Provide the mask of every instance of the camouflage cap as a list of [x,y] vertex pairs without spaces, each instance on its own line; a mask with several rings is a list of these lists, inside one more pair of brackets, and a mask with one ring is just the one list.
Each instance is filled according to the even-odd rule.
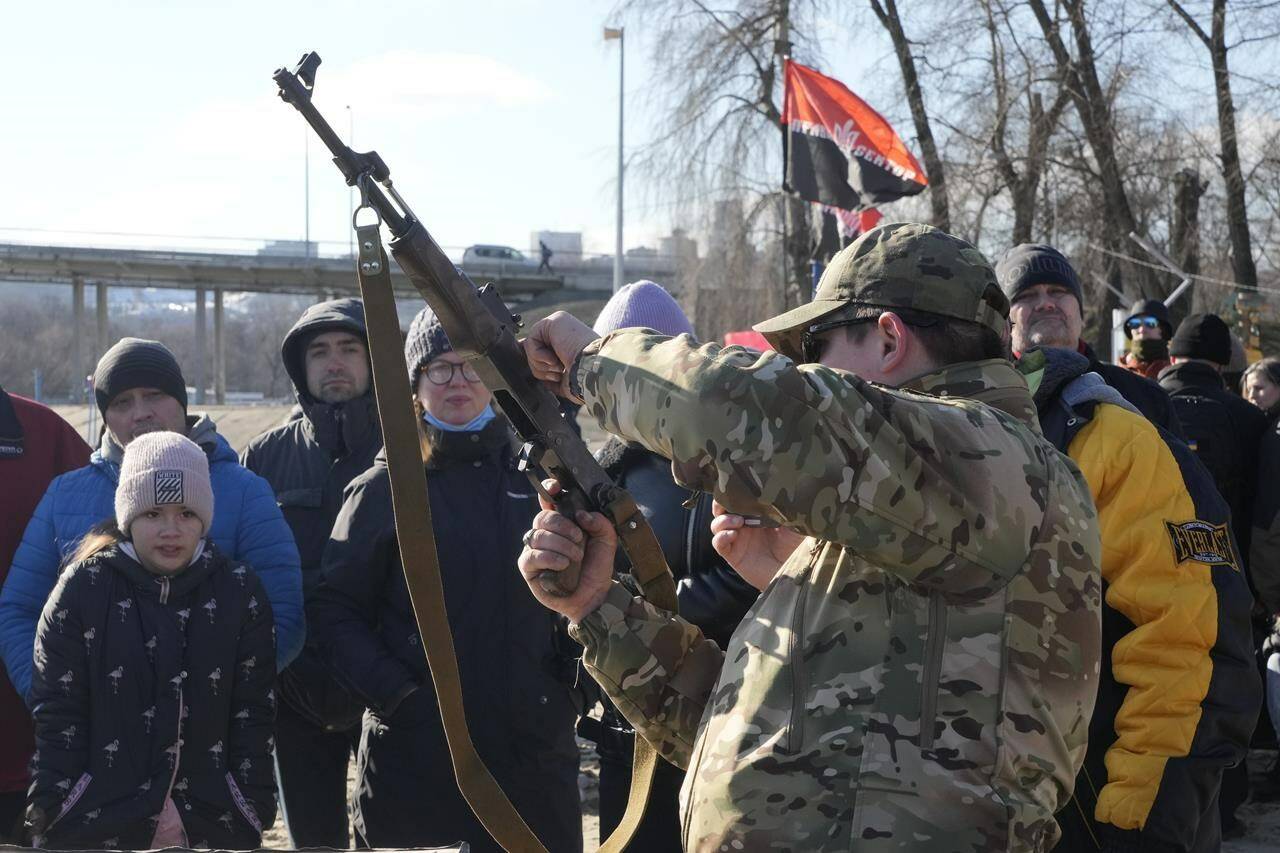
[[978,249],[968,243],[932,226],[915,223],[899,223],[880,226],[866,233],[836,255],[823,274],[813,301],[754,326],[778,351],[794,359],[800,358],[802,333],[819,320],[849,306],[872,306],[887,309],[909,309],[983,325],[1004,336],[1010,304],[999,285],[993,267]]

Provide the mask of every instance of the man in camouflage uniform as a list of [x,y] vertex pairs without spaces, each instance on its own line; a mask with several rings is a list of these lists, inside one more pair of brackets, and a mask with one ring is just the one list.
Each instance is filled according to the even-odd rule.
[[[669,760],[688,769],[682,798],[686,850],[1043,851],[1059,836],[1054,814],[1066,801],[1083,758],[1099,663],[1099,541],[1093,502],[1077,468],[1040,436],[1027,385],[1004,357],[1008,306],[989,263],[970,245],[925,225],[894,225],[873,230],[834,258],[813,302],[758,327],[780,351],[763,354],[624,329],[600,339],[567,314],[553,315],[534,327],[525,346],[535,375],[582,402],[606,430],[671,458],[677,480],[711,493],[731,511],[778,522],[809,537],[791,553],[723,651],[680,618],[653,608],[610,579],[616,538],[602,515],[580,513],[574,521],[545,508],[528,535],[519,565],[536,597],[571,620],[588,668],[631,722]],[[574,595],[554,599],[534,578],[582,560],[582,580]]]

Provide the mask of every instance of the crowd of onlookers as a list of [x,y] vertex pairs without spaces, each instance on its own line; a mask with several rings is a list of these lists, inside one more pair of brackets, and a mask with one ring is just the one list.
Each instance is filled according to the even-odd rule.
[[[1213,314],[1188,315],[1174,330],[1167,306],[1158,300],[1142,300],[1133,305],[1124,325],[1128,346],[1119,363],[1134,373],[1155,380],[1171,399],[1179,432],[1207,470],[1231,513],[1231,528],[1254,599],[1252,647],[1265,677],[1266,710],[1260,716],[1253,742],[1275,746],[1280,729],[1280,655],[1272,650],[1278,638],[1275,621],[1280,614],[1280,359],[1268,356],[1247,364],[1243,344],[1223,319]],[[1270,767],[1264,787],[1250,792],[1245,762],[1227,774],[1222,789],[1224,828],[1233,828],[1232,809],[1250,795],[1256,800],[1280,801],[1280,760]]]
[[[294,846],[347,848],[352,828],[360,845],[408,847],[470,843],[475,850],[494,847],[456,787],[434,692],[399,559],[360,301],[346,298],[311,306],[287,335],[280,351],[299,403],[287,422],[257,437],[237,456],[208,417],[190,414],[182,369],[161,343],[126,337],[101,356],[93,378],[104,429],[92,452],[68,425],[34,402],[6,394],[0,407],[5,489],[0,564],[6,569],[0,600],[0,647],[7,671],[0,708],[4,724],[0,827],[6,839],[53,848],[256,847],[279,810]],[[515,465],[512,435],[471,366],[456,354],[428,308],[410,327],[405,349],[408,386],[420,415],[421,450],[434,510],[436,541],[473,742],[497,781],[551,850],[582,847],[575,722],[583,701],[576,687],[575,651],[557,618],[534,602],[513,565],[537,506],[535,490]],[[348,815],[348,765],[354,754],[358,784]]]
[[[125,337],[100,357],[92,382],[104,426],[96,449],[40,404],[0,391],[0,649],[7,674],[0,684],[0,837],[49,848],[256,847],[279,811],[295,847],[367,847],[496,846],[458,790],[398,548],[360,301],[342,298],[309,307],[286,336],[280,352],[299,404],[286,422],[258,436],[237,457],[208,416],[189,413],[184,372],[162,343]],[[1051,247],[1025,244],[1009,251],[995,270],[1011,305],[1011,350],[1033,393],[1043,432],[1086,476],[1100,515],[1106,595],[1103,674],[1076,810],[1060,815],[1068,850],[1108,821],[1129,830],[1108,806],[1107,786],[1139,788],[1181,772],[1221,814],[1223,834],[1240,832],[1234,811],[1249,795],[1243,745],[1274,740],[1265,713],[1255,733],[1248,668],[1266,675],[1270,722],[1280,725],[1280,657],[1269,646],[1280,603],[1280,358],[1244,365],[1228,325],[1214,314],[1189,315],[1174,330],[1163,302],[1142,300],[1124,323],[1128,346],[1118,365],[1100,361],[1083,340],[1083,294],[1070,261]],[[534,601],[514,565],[538,507],[537,492],[517,466],[514,436],[472,366],[457,354],[429,308],[408,329],[404,349],[449,616],[471,737],[495,779],[549,851],[582,849],[575,729],[597,743],[601,759],[601,836],[620,821],[628,793],[634,732],[582,672],[564,621]],[[678,485],[665,458],[614,438],[597,455],[607,471],[637,497],[677,578],[680,613],[724,648],[758,593],[712,547],[712,499]],[[1175,601],[1176,577],[1197,562],[1226,564],[1246,579],[1254,600],[1253,637],[1227,636],[1214,615],[1234,593]],[[641,325],[671,336],[693,332],[677,302],[657,284],[639,281],[616,294],[596,321],[596,333]],[[632,849],[678,849],[680,769],[661,764],[647,817]],[[1137,823],[1178,822],[1177,807],[1153,796]],[[1175,706],[1196,711],[1169,744],[1160,727]],[[1191,761],[1200,749],[1240,758],[1226,773]],[[1133,782],[1146,752],[1173,755],[1146,783]],[[1160,675],[1161,657],[1174,645],[1194,662]],[[1275,768],[1255,798],[1280,798],[1280,769]],[[1184,676],[1211,656],[1217,669],[1202,685]],[[348,766],[354,756],[356,787],[348,799]]]

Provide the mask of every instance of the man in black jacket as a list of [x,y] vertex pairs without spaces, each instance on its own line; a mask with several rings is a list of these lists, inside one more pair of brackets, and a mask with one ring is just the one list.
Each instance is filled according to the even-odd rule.
[[1149,420],[1177,437],[1182,438],[1181,425],[1168,397],[1157,384],[1120,366],[1100,361],[1090,347],[1081,338],[1083,327],[1083,291],[1076,272],[1067,258],[1053,247],[1042,244],[1020,244],[1010,249],[996,267],[997,277],[1011,304],[1012,348],[1016,355],[1041,347],[1065,348],[1080,352],[1090,360],[1088,370],[1099,374],[1108,385],[1114,388]]
[[[302,415],[255,438],[243,453],[242,464],[269,481],[293,534],[302,560],[304,598],[308,605],[319,580],[322,551],[341,507],[346,485],[371,466],[382,442],[372,391],[363,304],[356,299],[339,299],[310,306],[287,334],[281,347],[282,360],[292,381]],[[276,748],[283,818],[294,846],[347,848],[350,839],[346,811],[346,785],[349,756],[358,743],[363,706],[332,678],[316,652],[317,637],[309,636],[303,653],[280,676]]]
[[1159,374],[1159,384],[1169,394],[1184,429],[1188,443],[1213,476],[1219,491],[1230,506],[1235,536],[1247,567],[1250,543],[1258,448],[1266,426],[1266,418],[1260,409],[1228,390],[1221,376],[1231,357],[1231,337],[1229,328],[1221,318],[1212,314],[1196,314],[1185,318],[1170,342],[1171,365]]
[[[1267,427],[1265,415],[1257,408],[1228,390],[1221,375],[1232,358],[1231,333],[1224,320],[1213,314],[1188,315],[1174,334],[1169,350],[1173,364],[1159,374],[1159,383],[1169,394],[1185,430],[1187,442],[1210,473],[1231,511],[1232,529],[1240,551],[1245,574],[1258,597],[1249,560],[1258,469],[1258,450]],[[1248,774],[1244,761],[1224,775],[1220,803],[1224,835],[1238,831],[1239,822],[1235,816],[1236,809],[1248,796]],[[1259,653],[1268,633],[1269,617],[1257,610],[1254,619],[1254,650]]]

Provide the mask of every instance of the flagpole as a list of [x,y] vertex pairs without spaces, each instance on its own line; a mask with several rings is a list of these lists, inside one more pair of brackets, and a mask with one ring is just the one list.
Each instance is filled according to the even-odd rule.
[[625,30],[621,27],[617,29],[619,44],[619,87],[618,132],[617,195],[616,230],[616,241],[613,278],[613,292],[617,293],[623,287],[624,269],[624,101],[625,94],[624,80]]

